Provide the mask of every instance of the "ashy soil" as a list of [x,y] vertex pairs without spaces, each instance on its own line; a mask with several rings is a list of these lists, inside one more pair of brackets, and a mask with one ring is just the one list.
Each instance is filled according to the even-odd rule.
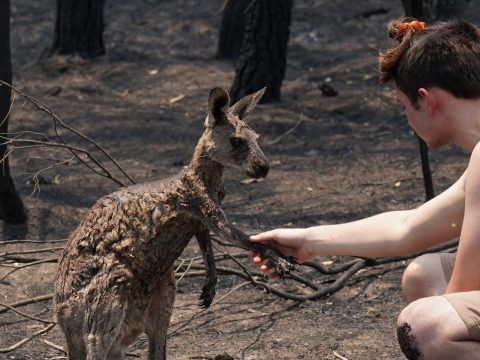
[[[387,46],[386,22],[402,15],[401,0],[297,0],[294,4],[286,74],[280,103],[258,106],[250,122],[259,133],[272,170],[263,182],[245,183],[245,175],[236,170],[227,170],[224,209],[230,220],[249,234],[276,227],[301,227],[350,221],[383,211],[418,207],[425,199],[417,142],[395,98],[393,86],[379,85],[376,64],[377,50]],[[49,59],[40,56],[52,42],[55,3],[51,0],[12,0],[12,51],[15,86],[47,105],[66,122],[102,145],[137,182],[171,176],[187,164],[202,129],[209,90],[217,85],[229,89],[234,77],[234,64],[215,59],[223,0],[132,1],[120,0],[105,2],[107,55],[93,61],[57,57]],[[335,359],[404,359],[395,336],[395,320],[405,303],[400,290],[401,274],[408,262],[399,262],[358,272],[341,291],[319,301],[299,303],[269,294],[248,285],[237,288],[244,280],[230,276],[220,277],[217,299],[232,292],[206,312],[197,307],[202,279],[185,279],[180,282],[168,342],[169,359]],[[41,173],[39,191],[27,174],[52,165],[52,159],[65,160],[71,156],[65,151],[45,152],[35,149],[15,150],[11,156],[12,170],[30,218],[26,226],[1,226],[0,252],[63,246],[45,241],[66,238],[97,198],[118,188],[118,184],[92,173],[75,159]],[[54,263],[46,263],[18,270],[0,282],[0,303],[8,303],[53,292]],[[453,183],[467,167],[468,156],[458,149],[449,148],[429,153],[436,194]],[[45,342],[65,346],[62,334],[56,328],[7,354],[0,354],[0,359],[60,359],[66,355]],[[52,118],[17,96],[11,115],[11,131],[26,130],[53,134]],[[36,332],[45,325],[11,312],[0,314],[0,348],[7,347]],[[480,23],[480,4],[474,1],[458,0],[448,12],[449,16],[461,16]],[[40,302],[20,310],[49,319],[51,302]],[[129,351],[145,359],[147,343],[143,336]],[[93,150],[86,142],[62,132],[70,144]],[[338,91],[338,96],[324,96],[320,88],[326,83]],[[56,258],[59,250],[29,255],[38,259]],[[198,246],[192,241],[183,258],[198,254]],[[46,243],[8,243],[15,239],[40,240]],[[329,283],[317,274],[308,274],[312,281]],[[319,258],[318,262],[339,262],[345,259]],[[108,165],[116,177],[128,183],[120,173]],[[2,267],[0,278],[12,269]]]

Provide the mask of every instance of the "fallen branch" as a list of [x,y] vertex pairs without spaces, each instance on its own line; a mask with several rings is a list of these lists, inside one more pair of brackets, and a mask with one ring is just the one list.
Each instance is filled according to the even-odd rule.
[[0,258],[4,257],[2,258],[8,259],[9,256],[16,255],[33,254],[38,253],[59,251],[64,249],[64,247],[50,247],[52,248],[38,249],[34,250],[18,251],[6,252],[0,253]]
[[58,345],[51,342],[47,340],[43,340],[44,343],[53,348],[65,354],[67,354],[67,353],[63,347],[63,346]]
[[35,303],[37,303],[50,300],[53,298],[53,294],[46,294],[48,295],[43,295],[31,298],[18,301],[14,303],[9,304],[9,306],[3,309],[0,309],[0,314],[7,312],[11,307],[15,308]]
[[68,240],[66,239],[60,239],[58,240],[8,240],[1,243],[0,244],[1,245],[6,245],[24,243],[33,243],[37,244],[54,243],[66,242]]
[[56,324],[55,323],[51,323],[44,328],[25,338],[13,345],[9,347],[5,348],[0,348],[0,353],[7,353],[12,351],[18,348],[42,334],[46,333],[52,329]]
[[49,258],[51,259],[46,259],[29,262],[23,265],[18,266],[13,269],[5,274],[3,277],[0,277],[0,282],[4,281],[5,279],[13,273],[21,269],[22,269],[44,263],[54,263],[58,262],[58,258]]
[[14,307],[7,304],[0,303],[0,307],[1,306],[5,307],[22,316],[29,319],[47,324],[51,324],[56,322],[48,320],[47,320],[36,317],[32,315],[29,315],[18,310],[14,308]]
[[[232,254],[216,247],[215,259],[218,264],[229,261],[233,266],[217,265],[217,274],[224,276],[235,276],[245,280],[241,284],[235,286],[220,298],[213,302],[211,308],[203,309],[196,313],[188,320],[170,333],[175,334],[186,326],[199,315],[208,311],[232,294],[245,286],[252,285],[257,288],[262,289],[281,298],[300,301],[316,300],[332,294],[342,288],[359,270],[410,259],[428,253],[443,251],[452,251],[457,245],[458,241],[452,241],[415,254],[395,257],[389,257],[373,259],[355,258],[342,264],[331,266],[327,266],[315,261],[308,261],[303,268],[313,270],[307,274],[303,274],[299,271],[286,275],[284,282],[268,282],[263,273],[249,269],[243,262],[247,257],[245,252]],[[31,320],[38,321],[48,324],[45,328],[9,347],[0,350],[1,354],[17,349],[39,335],[46,333],[55,326],[55,322],[42,319],[25,313],[16,308],[53,299],[53,294],[49,294],[8,304],[0,304],[0,314],[11,311]],[[187,277],[205,277],[205,268],[201,255],[188,258],[179,258],[175,266],[175,275],[178,282]],[[44,249],[9,252],[0,253],[0,258],[4,261],[11,261],[15,256],[43,252],[58,251],[64,247],[53,247]],[[12,270],[2,277],[3,280],[14,271],[29,266],[34,266],[47,262],[55,262],[58,258],[48,258],[28,262]],[[324,276],[329,276],[328,281],[333,280],[333,282],[326,285],[321,283],[322,276],[315,275],[315,271]],[[297,284],[293,291],[290,283],[288,292],[282,288],[286,282]],[[139,356],[129,352],[130,356]],[[52,344],[46,344],[53,347]]]

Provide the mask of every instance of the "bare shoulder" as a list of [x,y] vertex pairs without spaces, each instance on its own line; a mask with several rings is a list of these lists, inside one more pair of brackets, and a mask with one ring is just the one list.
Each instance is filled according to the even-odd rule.
[[[477,194],[480,187],[480,143],[478,143],[472,151],[470,159],[466,173],[465,186],[465,190],[471,194]],[[480,195],[474,196],[480,199]],[[471,189],[473,191],[468,191]]]
[[472,163],[478,167],[480,166],[480,142],[478,143],[477,143],[473,150],[471,154],[469,165],[469,168]]

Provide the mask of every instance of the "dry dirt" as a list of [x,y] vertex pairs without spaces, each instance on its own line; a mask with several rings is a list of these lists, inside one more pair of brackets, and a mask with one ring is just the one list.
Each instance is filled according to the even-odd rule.
[[[261,135],[272,170],[263,182],[243,185],[244,175],[235,170],[226,172],[225,212],[238,227],[249,233],[281,226],[296,227],[350,221],[383,211],[416,207],[425,200],[416,140],[395,100],[393,86],[378,85],[376,63],[378,49],[386,46],[386,22],[402,15],[401,0],[299,0],[294,2],[287,70],[280,103],[259,106],[252,118],[252,125]],[[12,50],[15,86],[49,106],[63,119],[101,144],[137,182],[170,176],[187,163],[202,129],[209,89],[218,85],[229,89],[234,76],[233,64],[214,59],[223,0],[131,1],[106,1],[106,55],[92,62],[75,59],[40,59],[40,55],[51,44],[54,20],[54,0],[16,0],[12,2]],[[200,312],[196,302],[202,285],[201,279],[181,280],[168,341],[169,359],[226,359],[225,353],[236,359],[337,359],[339,354],[348,359],[403,359],[395,337],[395,318],[405,304],[399,287],[404,261],[359,272],[341,291],[319,301],[300,303],[284,300],[249,286],[241,287],[207,311]],[[66,238],[97,198],[116,189],[117,184],[93,174],[75,161],[42,174],[40,191],[32,194],[34,187],[24,174],[50,163],[34,151],[14,151],[11,162],[18,187],[28,210],[29,220],[27,226],[1,226],[0,252],[60,246],[54,243],[36,244],[8,244],[11,239],[50,240]],[[51,293],[54,264],[44,264],[19,270],[0,283],[0,303],[11,303],[19,299]],[[468,156],[454,147],[430,153],[436,193],[453,183],[466,167]],[[57,328],[8,354],[0,354],[0,359],[60,359],[65,354],[46,344],[44,340],[63,346],[65,341]],[[0,315],[0,348],[7,347],[40,329],[43,325],[10,312]],[[50,118],[17,97],[11,118],[11,130],[53,131]],[[480,23],[480,5],[474,1],[458,0],[450,15],[458,14]],[[244,281],[234,277],[221,277],[217,299]],[[44,318],[50,317],[49,301],[21,309]],[[335,97],[323,97],[319,86],[326,81],[339,92]],[[145,358],[147,341],[142,337],[130,351]],[[58,256],[58,251],[34,256],[47,259]],[[192,242],[184,256],[199,252]],[[72,144],[86,146],[74,137],[66,137]],[[67,152],[50,156],[68,158]],[[0,277],[11,269],[0,268]]]

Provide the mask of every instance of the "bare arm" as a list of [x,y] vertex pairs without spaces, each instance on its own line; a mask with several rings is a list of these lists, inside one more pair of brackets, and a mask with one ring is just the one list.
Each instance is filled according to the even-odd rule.
[[375,257],[408,254],[451,239],[459,235],[463,218],[465,173],[459,180],[443,193],[418,208],[410,210],[387,212],[360,220],[343,224],[319,226],[303,229],[278,229],[250,237],[250,241],[261,242],[268,242],[285,254],[296,257],[299,262],[303,262],[314,256],[337,255],[346,255],[368,257]]
[[480,268],[478,264],[478,259],[480,252],[480,186],[480,145],[477,145],[472,153],[466,174],[465,189],[465,212],[456,259],[452,276],[447,288],[447,293],[476,290],[480,290]]

